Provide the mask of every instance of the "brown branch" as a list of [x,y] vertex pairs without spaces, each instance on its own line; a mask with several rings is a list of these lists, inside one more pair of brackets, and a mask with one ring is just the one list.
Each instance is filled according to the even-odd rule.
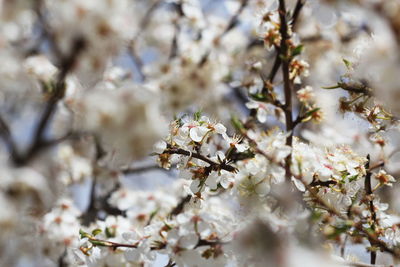
[[[108,247],[114,250],[121,247],[128,248],[137,248],[138,246],[138,244],[132,244],[120,243],[109,241],[99,239],[92,237],[85,236],[88,237],[89,241],[92,245],[97,246]],[[82,250],[82,247],[81,248]]]
[[185,15],[182,8],[182,1],[174,3],[172,5],[176,12],[178,17],[176,19],[173,24],[174,24],[174,34],[171,45],[169,56],[169,60],[171,60],[177,56],[178,54],[179,49],[178,42],[178,38],[180,34],[181,31],[180,20],[185,17]]
[[[292,109],[292,82],[289,75],[289,69],[291,58],[289,55],[289,51],[288,42],[290,37],[288,31],[288,26],[286,18],[286,9],[285,0],[279,0],[279,6],[280,28],[281,40],[279,48],[278,53],[281,59],[282,70],[285,102],[283,109],[285,115],[286,129],[287,132],[290,133],[286,140],[286,145],[292,147],[293,133],[294,127]],[[286,171],[286,179],[290,181],[290,175],[291,153],[286,157],[286,165],[285,169]]]
[[[97,246],[108,247],[114,250],[121,247],[126,248],[137,248],[140,242],[141,241],[139,241],[134,244],[119,243],[100,239],[98,239],[93,236],[86,233],[85,233],[84,237],[87,237],[89,241],[92,245]],[[210,246],[223,245],[229,243],[227,242],[222,242],[218,240],[214,241],[210,241],[203,239],[199,239],[198,243],[196,244],[194,248],[196,248],[202,246]],[[163,246],[150,247],[151,250],[158,250],[162,249],[167,245],[163,244]]]
[[138,72],[140,79],[141,82],[145,81],[147,77],[146,76],[143,71],[144,65],[143,61],[137,53],[136,51],[135,42],[134,44],[133,40],[128,48],[128,54],[136,68],[136,69]]
[[[367,155],[367,161],[365,165],[365,168],[367,171],[364,185],[366,193],[366,198],[369,204],[370,214],[371,212],[372,222],[371,228],[374,232],[375,231],[377,222],[377,218],[374,205],[373,202],[373,193],[372,189],[371,180],[372,173],[369,166],[370,166],[370,155]],[[372,249],[370,252],[370,263],[372,264],[376,264],[376,255],[377,257],[376,251]],[[374,243],[370,241],[371,245]]]
[[281,53],[277,52],[274,62],[273,66],[269,75],[268,76],[268,80],[272,83],[276,75],[277,74],[281,64],[281,61],[280,54]]
[[81,215],[82,225],[83,225],[87,226],[96,219],[97,219],[98,208],[96,204],[96,188],[97,180],[95,175],[92,179],[91,189],[90,194],[89,201],[89,205],[86,211]]
[[58,267],[67,267],[68,265],[65,258],[66,258],[67,253],[67,249],[65,249],[63,253],[63,255],[62,253],[58,259],[57,264]]
[[[214,39],[216,41],[213,43],[219,43],[220,39],[221,39],[230,31],[237,25],[239,17],[246,7],[249,1],[250,0],[241,0],[241,4],[239,8],[235,14],[231,17],[227,25],[223,31]],[[210,54],[211,54],[211,49],[208,49],[202,57],[199,63],[198,62],[199,67],[200,67],[206,63]]]
[[126,211],[113,206],[108,201],[112,194],[118,190],[121,186],[119,182],[114,186],[114,188],[109,191],[105,196],[101,197],[98,201],[99,210],[102,211],[106,212],[106,214],[111,215],[117,216],[121,216],[126,217]]
[[192,157],[203,161],[207,163],[214,169],[222,169],[231,172],[236,172],[236,168],[223,162],[219,163],[212,160],[207,157],[195,152],[186,151],[186,150],[179,148],[168,148],[161,154],[178,154]]
[[296,3],[296,5],[294,9],[291,23],[291,24],[293,28],[296,24],[298,20],[300,12],[303,7],[305,3],[305,0],[298,0]]
[[347,91],[352,93],[361,94],[367,96],[371,96],[373,95],[372,91],[374,90],[366,85],[367,84],[352,82],[353,83],[338,82],[337,86]]
[[191,199],[191,195],[187,195],[186,197],[182,198],[181,199],[179,203],[173,208],[169,214],[169,217],[174,216],[179,214],[183,211],[185,204],[189,203]]
[[[101,196],[96,195],[97,178],[95,172],[93,172],[92,179],[91,189],[89,199],[89,203],[88,207],[85,212],[81,216],[82,224],[87,226],[98,218],[99,211],[103,211],[110,215],[117,215],[126,216],[125,212],[117,208],[110,205],[108,201],[112,194],[120,188],[119,182],[117,182],[113,189],[111,189],[106,195],[99,197]],[[101,145],[99,138],[93,135],[93,140],[95,148],[94,158],[92,164],[96,165],[99,160],[105,155],[105,152]]]
[[319,186],[328,187],[332,185],[336,185],[337,183],[337,182],[332,180],[326,181],[322,181],[316,180],[318,181],[314,181],[310,183],[310,186],[314,186],[312,187]]
[[144,64],[142,60],[138,54],[137,55],[136,47],[135,45],[141,34],[148,26],[152,17],[152,14],[155,12],[162,1],[158,0],[159,1],[154,2],[146,12],[146,13],[140,23],[140,31],[136,33],[136,34],[131,41],[128,47],[128,54],[130,57],[137,70],[140,77],[140,81],[142,82],[146,80],[146,75],[144,74],[143,69]]
[[[282,62],[281,58],[281,54],[278,50],[273,65],[273,66],[269,75],[268,76],[269,81],[272,83],[279,69]],[[305,3],[304,0],[298,0],[295,7],[292,18],[291,25],[293,29],[296,26],[300,12],[303,7]]]
[[135,36],[133,39],[136,40],[138,39],[140,35],[148,26],[152,17],[152,15],[163,1],[159,0],[155,2],[154,2],[146,12],[142,19],[140,23],[140,30]]
[[14,158],[14,163],[17,165],[23,165],[30,161],[37,154],[45,147],[48,141],[44,141],[44,135],[53,116],[56,110],[58,102],[64,97],[65,89],[66,89],[65,80],[67,75],[72,69],[79,55],[85,47],[85,41],[81,38],[77,38],[75,41],[71,51],[69,55],[63,58],[62,63],[61,70],[58,75],[57,82],[54,89],[54,92],[52,92],[50,97],[46,104],[45,108],[36,126],[30,148],[26,154],[20,157]]
[[241,3],[241,4],[238,10],[230,19],[230,20],[222,34],[218,37],[218,39],[222,38],[222,37],[236,26],[238,22],[238,19],[241,14],[247,5],[249,1],[247,0],[242,0]]
[[0,117],[0,134],[4,141],[10,154],[12,159],[17,159],[17,161],[20,157],[19,153],[18,152],[17,147],[13,138],[12,137],[11,131],[7,123],[1,115]]
[[[280,30],[281,37],[281,41],[279,49],[279,53],[282,60],[282,71],[284,86],[284,92],[285,100],[284,111],[286,119],[286,129],[288,133],[293,130],[292,105],[292,83],[289,76],[289,67],[291,59],[288,53],[289,52],[288,41],[290,37],[288,33],[288,25],[286,19],[286,9],[285,0],[280,0],[279,3]],[[291,147],[292,144],[293,131],[287,139],[286,144]]]
[[135,167],[123,169],[122,168],[121,172],[126,175],[131,174],[140,173],[154,170],[158,170],[167,171],[166,169],[159,167],[161,166],[155,165],[148,165],[150,166]]
[[305,120],[305,117],[299,114],[297,118],[293,121],[294,128],[299,124],[301,123],[304,118]]
[[383,167],[385,164],[386,163],[382,161],[382,162],[375,163],[375,164],[369,167],[370,172],[371,171],[378,168]]
[[[390,248],[387,243],[379,239],[375,234],[370,232],[369,229],[365,229],[361,223],[354,222],[352,226],[360,232],[364,234],[371,244],[378,247],[383,251],[387,252],[400,260],[400,250],[397,248]],[[303,182],[302,177],[295,176],[295,175],[290,173],[290,176],[293,176],[300,181],[301,181],[316,203],[322,206],[325,210],[341,219],[345,221],[349,220],[348,216],[340,212],[334,207],[333,207],[322,198],[320,197],[312,186],[307,184]],[[269,160],[278,165],[285,168],[285,164],[273,161],[272,158],[257,147],[255,149],[257,153],[261,154]],[[251,143],[256,144],[256,142],[247,136],[246,133],[242,133],[249,141]]]
[[228,244],[230,242],[222,242],[218,240],[214,241],[210,241],[202,239],[199,239],[199,240],[195,247],[193,248],[197,248],[201,246],[212,246]]

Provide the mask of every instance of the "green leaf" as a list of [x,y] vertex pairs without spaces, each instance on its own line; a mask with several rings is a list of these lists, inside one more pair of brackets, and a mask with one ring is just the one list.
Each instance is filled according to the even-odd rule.
[[338,84],[337,84],[333,86],[322,87],[322,89],[329,89],[327,90],[332,89],[337,89],[342,87]]
[[238,117],[234,115],[232,115],[231,120],[232,125],[240,132],[242,132],[245,128],[244,126]]
[[111,238],[116,236],[116,232],[115,228],[106,227],[105,229],[105,233],[107,238]]
[[319,108],[315,108],[307,112],[303,115],[304,119],[302,119],[302,122],[305,122],[311,119],[312,114],[318,111],[319,110],[321,109]]
[[202,115],[202,111],[200,110],[196,112],[193,114],[193,117],[195,121],[199,121]]
[[95,228],[92,232],[92,235],[95,236],[102,232],[102,230],[98,228],[96,230]]
[[314,223],[315,222],[319,220],[322,216],[322,212],[315,210],[312,212],[311,219]]
[[340,234],[344,233],[351,228],[352,225],[350,225],[345,222],[345,223],[334,226],[333,225],[334,231],[333,233],[328,235],[328,238],[333,239],[340,235]]
[[174,122],[175,120],[178,125],[180,128],[183,124],[183,123],[182,119],[187,116],[187,114],[183,114],[183,115],[179,117],[175,114],[174,117]]
[[375,233],[375,231],[370,227],[366,228],[364,228],[364,231],[368,232],[370,235],[374,235]]
[[347,69],[350,69],[352,67],[352,63],[346,59],[344,58],[342,59],[344,63],[345,64]]
[[96,246],[104,246],[108,247],[112,246],[112,243],[106,241],[98,240],[90,240],[90,243]]
[[301,44],[299,45],[293,49],[292,53],[292,57],[294,57],[301,54],[304,49],[304,46]]
[[344,171],[342,171],[341,174],[341,179],[344,181],[349,174],[346,170]]
[[261,93],[257,93],[255,94],[249,94],[249,95],[253,100],[260,101],[266,101],[267,99],[267,97]]
[[279,54],[279,58],[283,61],[288,61],[288,59],[289,57],[282,54]]
[[151,221],[156,215],[159,211],[159,208],[158,208],[154,210],[150,215],[149,221]]
[[348,176],[348,181],[351,182],[357,179],[358,177],[357,173],[356,175],[350,176]]
[[86,232],[81,229],[79,230],[80,238],[89,238],[92,236],[90,234]]
[[370,246],[366,248],[368,251],[372,252],[376,252],[380,251],[380,248],[377,246]]
[[171,226],[165,222],[164,221],[164,226],[166,229],[168,231],[173,229],[172,226]]

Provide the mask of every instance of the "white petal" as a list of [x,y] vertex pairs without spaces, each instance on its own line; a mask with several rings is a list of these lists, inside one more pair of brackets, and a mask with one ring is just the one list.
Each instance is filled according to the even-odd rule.
[[267,119],[267,115],[268,115],[266,110],[262,108],[259,108],[257,112],[257,118],[259,122],[264,123]]
[[248,102],[245,104],[248,109],[257,109],[259,105],[255,102],[253,101],[249,102]]
[[225,126],[220,123],[217,123],[214,127],[216,132],[219,134],[223,134],[226,133],[226,129],[227,130]]
[[205,182],[208,187],[213,190],[217,189],[217,186],[219,181],[219,177],[217,173],[213,172],[207,179],[206,182]]
[[270,185],[266,182],[261,182],[263,183],[259,183],[255,188],[255,192],[260,196],[264,196],[268,194],[270,190]]
[[296,178],[292,177],[292,180],[295,185],[299,191],[304,192],[305,192],[306,189],[304,184],[303,183],[303,182]]
[[189,234],[180,238],[179,242],[179,246],[182,248],[189,249],[193,249],[197,244],[199,239],[197,235],[195,234]]
[[247,150],[248,148],[249,147],[245,144],[236,144],[235,147],[236,148],[238,152],[243,152]]
[[172,229],[172,230],[168,232],[167,240],[170,245],[175,245],[178,241],[180,237],[177,229]]
[[225,158],[225,154],[221,151],[217,151],[216,154],[216,158],[222,160],[226,159]]
[[304,183],[308,185],[311,184],[312,180],[313,182],[313,174],[310,172],[306,172],[303,174],[303,178],[302,179]]
[[192,181],[192,182],[190,186],[191,191],[195,194],[195,193],[199,192],[200,188],[199,189],[200,182],[199,180],[196,180]]
[[193,141],[198,142],[202,141],[203,138],[205,134],[209,131],[208,128],[199,126],[201,127],[195,127],[190,129],[190,137]]
[[129,262],[138,262],[140,259],[140,255],[142,254],[138,253],[138,250],[136,249],[132,248],[127,250],[124,252],[125,259]]
[[162,154],[160,153],[164,152],[167,147],[167,145],[165,141],[159,141],[154,145],[154,149],[155,153]]
[[127,241],[132,242],[134,242],[140,239],[140,237],[137,232],[130,231],[132,232],[126,232],[122,233],[122,237]]
[[192,178],[193,174],[194,173],[189,172],[191,171],[187,169],[182,169],[184,170],[181,170],[179,174],[179,178],[184,178],[182,179],[190,180]]

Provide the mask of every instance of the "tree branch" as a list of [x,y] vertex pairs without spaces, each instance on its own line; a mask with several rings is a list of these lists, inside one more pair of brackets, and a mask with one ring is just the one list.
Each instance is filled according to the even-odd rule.
[[[374,232],[375,231],[377,222],[377,219],[375,210],[373,202],[373,193],[372,189],[371,180],[372,173],[370,169],[370,155],[367,155],[367,161],[365,165],[365,167],[367,171],[364,185],[366,193],[366,200],[368,201],[369,205],[369,209],[371,214],[372,220],[371,228]],[[375,263],[376,265],[376,258],[377,254],[375,250],[372,249],[370,252],[370,263],[374,265]],[[370,241],[372,247],[373,243],[373,242]]]
[[165,171],[167,170],[163,168],[159,168],[161,167],[157,165],[148,165],[150,166],[135,167],[123,169],[121,170],[123,174],[127,175],[130,174],[140,173],[149,171],[154,170],[161,170]]
[[58,75],[57,81],[53,92],[51,94],[50,98],[47,102],[44,110],[36,126],[30,148],[26,154],[22,157],[14,158],[14,163],[17,165],[23,165],[30,161],[35,155],[45,147],[46,142],[44,139],[44,135],[53,116],[55,112],[58,103],[64,96],[65,91],[66,87],[65,83],[65,79],[67,75],[72,69],[79,55],[85,46],[85,41],[81,38],[77,38],[74,43],[72,50],[69,55],[63,58],[62,63],[61,70]]
[[161,154],[178,154],[188,156],[199,159],[207,163],[214,169],[222,169],[231,172],[237,172],[236,168],[223,162],[219,163],[212,160],[198,153],[194,152],[187,151],[183,149],[179,148],[168,148]]
[[[272,83],[279,69],[282,62],[281,59],[281,55],[278,50],[277,53],[275,57],[274,63],[270,73],[268,76],[269,81]],[[303,7],[305,3],[304,0],[298,0],[295,7],[292,18],[291,25],[293,29],[296,26],[300,12]]]

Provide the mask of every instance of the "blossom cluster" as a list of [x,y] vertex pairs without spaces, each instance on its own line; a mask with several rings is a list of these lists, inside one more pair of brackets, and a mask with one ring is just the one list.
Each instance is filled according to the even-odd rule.
[[398,177],[400,173],[398,88],[400,64],[400,5],[398,0],[351,1],[295,0],[232,0],[212,1],[190,0],[94,0],[0,1],[0,240],[0,266],[183,266],[374,266],[394,266],[400,262],[400,210]]

